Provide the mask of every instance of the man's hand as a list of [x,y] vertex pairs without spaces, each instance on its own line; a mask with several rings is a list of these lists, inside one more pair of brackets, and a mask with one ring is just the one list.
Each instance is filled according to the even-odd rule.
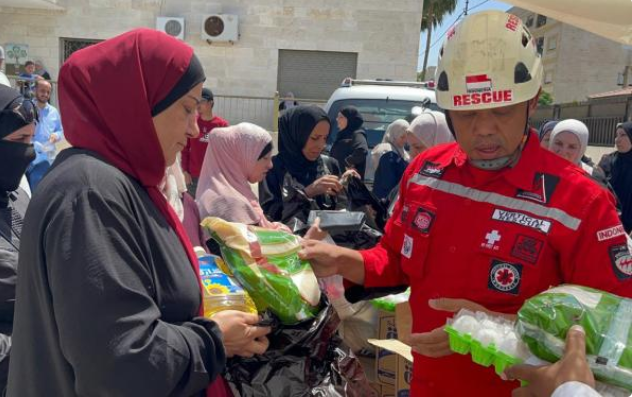
[[518,379],[523,380],[529,383],[527,386],[515,389],[512,395],[515,397],[548,397],[552,395],[556,388],[564,383],[572,381],[582,382],[594,388],[595,384],[594,377],[586,360],[586,355],[585,332],[582,327],[575,325],[568,331],[566,339],[566,345],[564,356],[556,363],[544,366],[516,365],[509,368],[505,371],[504,376],[508,379]]
[[49,137],[49,141],[50,143],[54,143],[58,142],[59,138],[59,135],[56,133],[51,133]]
[[452,354],[449,344],[448,334],[444,330],[442,326],[429,332],[423,333],[415,333],[411,334],[407,341],[404,341],[411,346],[412,350],[427,357],[436,358],[447,356]]
[[[437,358],[446,356],[452,354],[449,344],[448,334],[444,331],[444,327],[442,326],[429,332],[421,333],[414,333],[410,335],[409,340],[405,342],[411,346],[414,351],[427,357]],[[440,298],[434,299],[428,301],[428,305],[435,310],[456,313],[462,309],[466,309],[475,312],[483,312],[491,315],[504,317],[510,319],[515,319],[515,316],[490,311],[481,305],[471,301],[463,299]]]
[[220,311],[210,318],[217,323],[223,334],[223,343],[227,356],[231,357],[235,355],[243,357],[251,357],[256,354],[264,354],[270,344],[265,335],[269,334],[272,330],[268,327],[259,327],[255,325],[260,321],[258,315],[232,310]]
[[304,238],[308,240],[316,240],[321,241],[325,239],[328,235],[328,232],[324,231],[320,228],[320,219],[321,218],[317,217],[312,225],[308,230],[305,235]]
[[183,174],[185,179],[185,183],[187,186],[192,184],[192,179],[191,175],[187,171],[183,171]]
[[361,254],[357,251],[323,242],[314,240],[301,240],[302,249],[298,252],[299,258],[309,261],[317,277],[328,277],[334,275],[339,275],[351,282],[363,286],[365,278],[364,260]]
[[338,268],[339,259],[337,253],[339,247],[316,240],[303,239],[301,243],[302,247],[298,254],[300,259],[309,261],[317,277],[327,277],[339,274],[339,266]]

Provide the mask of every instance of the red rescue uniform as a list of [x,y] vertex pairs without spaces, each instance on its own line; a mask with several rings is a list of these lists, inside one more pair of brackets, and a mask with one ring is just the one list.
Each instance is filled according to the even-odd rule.
[[[437,298],[459,298],[471,300],[497,312],[516,313],[525,300],[553,286],[566,283],[584,285],[628,297],[632,297],[632,265],[625,235],[622,231],[612,195],[594,182],[583,170],[541,147],[532,131],[517,166],[499,171],[483,171],[470,165],[465,154],[456,143],[436,147],[421,154],[411,164],[403,176],[399,199],[381,242],[375,248],[361,252],[365,265],[365,288],[410,285],[414,333],[428,332],[445,325],[452,313],[432,310],[427,300]],[[470,357],[455,354],[437,359],[414,354],[414,368],[411,394],[415,396],[509,396],[518,383],[502,381],[492,370],[472,363]]]

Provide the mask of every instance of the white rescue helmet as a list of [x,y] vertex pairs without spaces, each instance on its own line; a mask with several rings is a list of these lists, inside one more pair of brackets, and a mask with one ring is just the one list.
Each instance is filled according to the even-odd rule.
[[533,99],[538,93],[541,87],[543,68],[534,38],[516,15],[490,10],[469,15],[460,23],[449,30],[440,52],[435,78],[436,84],[436,96],[438,105],[445,110],[482,110],[512,105]]

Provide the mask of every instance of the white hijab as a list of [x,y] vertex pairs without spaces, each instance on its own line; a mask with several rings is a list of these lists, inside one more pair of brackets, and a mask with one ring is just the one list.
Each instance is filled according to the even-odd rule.
[[164,179],[159,187],[161,191],[176,214],[181,222],[184,220],[184,208],[182,199],[183,195],[187,190],[185,179],[180,163],[180,154],[178,154],[173,165],[167,167]]
[[403,147],[397,147],[396,142],[401,136],[406,135],[409,124],[406,120],[398,119],[393,122],[388,126],[383,138],[382,143],[378,144],[371,152],[371,159],[374,172],[377,168],[380,160],[383,155],[389,152],[394,151],[398,153],[405,161],[409,161],[409,156]]
[[558,123],[552,131],[549,146],[550,149],[553,149],[553,144],[555,137],[559,134],[563,132],[569,132],[576,136],[580,143],[580,152],[579,157],[577,161],[577,165],[582,165],[581,159],[585,153],[587,149],[589,138],[589,131],[586,125],[582,122],[578,120],[572,119],[568,119],[562,121]]
[[449,128],[444,114],[436,111],[428,111],[421,114],[414,119],[409,128],[409,131],[419,139],[428,148],[444,143],[454,142],[454,138]]

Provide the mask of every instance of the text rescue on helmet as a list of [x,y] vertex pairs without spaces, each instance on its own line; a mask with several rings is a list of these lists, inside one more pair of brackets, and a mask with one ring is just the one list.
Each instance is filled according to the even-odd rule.
[[483,104],[498,103],[513,103],[513,90],[502,90],[500,91],[495,91],[479,93],[465,94],[453,96],[453,106],[457,107],[475,105],[483,103]]
[[465,81],[467,93],[453,96],[453,106],[455,107],[475,105],[483,103],[483,104],[500,103],[509,103],[513,102],[513,92],[511,89],[494,91],[492,88],[492,79],[485,74],[480,74],[478,75],[466,76]]

